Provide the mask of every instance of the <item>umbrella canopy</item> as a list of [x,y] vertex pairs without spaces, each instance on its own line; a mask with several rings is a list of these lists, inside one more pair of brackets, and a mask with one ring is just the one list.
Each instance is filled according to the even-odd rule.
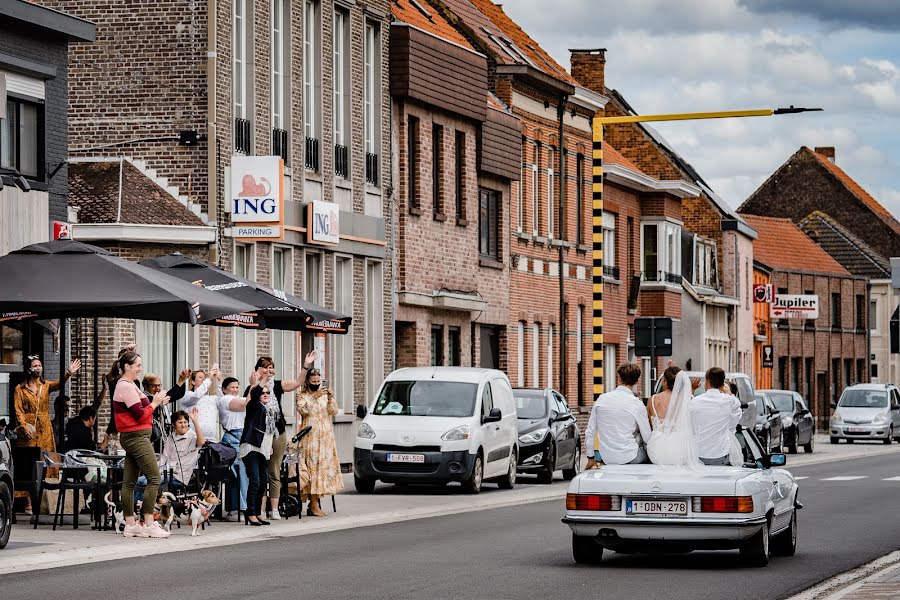
[[0,258],[0,320],[27,318],[41,318],[115,317],[188,323],[193,324],[230,315],[255,311],[255,307],[232,297],[226,296],[116,256],[101,248],[71,240],[56,240],[27,246]]
[[[344,334],[348,331],[352,318],[335,312],[300,298],[262,285],[222,270],[204,262],[176,253],[141,261],[141,265],[149,267],[240,300],[258,307],[255,318],[262,317],[269,328],[297,331],[317,331]],[[227,319],[219,319],[218,323],[224,325],[247,325],[247,323],[234,322]]]

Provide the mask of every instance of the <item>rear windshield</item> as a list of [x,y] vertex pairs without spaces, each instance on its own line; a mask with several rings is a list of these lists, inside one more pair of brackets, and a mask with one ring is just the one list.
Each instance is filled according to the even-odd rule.
[[780,412],[793,412],[794,408],[794,399],[792,395],[788,394],[770,394],[769,396],[772,400],[776,409]]
[[462,417],[473,416],[475,407],[477,384],[426,380],[424,381],[392,381],[385,384],[376,402],[373,412],[376,415],[426,416],[445,417]]
[[866,390],[845,390],[838,406],[845,407],[876,408],[885,408],[888,404],[886,392],[882,391]]
[[539,419],[546,416],[546,402],[543,394],[525,394],[514,392],[517,408],[517,415],[519,419]]

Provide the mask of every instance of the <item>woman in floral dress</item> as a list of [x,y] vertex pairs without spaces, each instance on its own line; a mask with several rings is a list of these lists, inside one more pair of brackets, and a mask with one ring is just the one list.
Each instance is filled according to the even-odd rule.
[[304,479],[302,495],[310,497],[309,515],[325,517],[320,504],[320,496],[336,494],[343,489],[343,482],[331,417],[337,414],[337,407],[332,391],[321,388],[321,372],[317,369],[310,369],[306,375],[304,387],[297,397],[297,413],[302,416],[302,426],[311,426],[312,430],[301,442],[301,471]]

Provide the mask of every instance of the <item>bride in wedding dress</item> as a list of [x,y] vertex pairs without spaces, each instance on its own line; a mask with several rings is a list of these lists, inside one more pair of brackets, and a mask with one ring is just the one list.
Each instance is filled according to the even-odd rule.
[[650,398],[650,414],[652,433],[647,445],[648,456],[653,464],[698,467],[704,466],[700,460],[691,415],[690,402],[693,396],[691,382],[685,371],[679,371],[675,378],[668,401],[663,407],[661,394]]

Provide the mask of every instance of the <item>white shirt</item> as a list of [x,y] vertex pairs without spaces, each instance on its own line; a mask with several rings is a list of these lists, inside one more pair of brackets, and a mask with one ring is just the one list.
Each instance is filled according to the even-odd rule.
[[[204,436],[211,441],[219,441],[219,420],[217,404],[217,397],[208,395],[212,380],[208,378],[199,386],[193,391],[187,391],[184,396],[180,401],[180,408],[190,414],[193,407],[198,407],[198,421]],[[191,422],[191,429],[193,429],[193,422]]]
[[165,441],[161,455],[160,464],[161,469],[171,468],[176,479],[185,484],[189,483],[192,475],[197,466],[199,457],[199,449],[197,445],[197,437],[194,431],[189,429],[184,435],[178,435],[173,432]]
[[244,410],[236,411],[229,409],[229,404],[233,399],[240,398],[244,398],[241,396],[226,395],[217,398],[218,416],[222,427],[225,431],[242,430],[244,426],[245,418],[246,414]]
[[742,412],[740,402],[736,397],[716,389],[711,389],[691,400],[691,414],[700,457],[710,459],[724,457],[730,454],[736,427],[740,420]]
[[194,390],[186,390],[185,394],[179,401],[179,409],[190,413],[191,408],[197,405],[201,398],[207,395],[208,392],[212,383],[212,379],[206,378],[203,383]]
[[600,395],[593,406],[585,433],[585,450],[589,456],[593,458],[595,433],[599,435],[599,450],[604,463],[609,464],[626,464],[635,459],[639,449],[639,439],[650,440],[651,430],[645,407],[628,386],[619,386],[613,391]]

